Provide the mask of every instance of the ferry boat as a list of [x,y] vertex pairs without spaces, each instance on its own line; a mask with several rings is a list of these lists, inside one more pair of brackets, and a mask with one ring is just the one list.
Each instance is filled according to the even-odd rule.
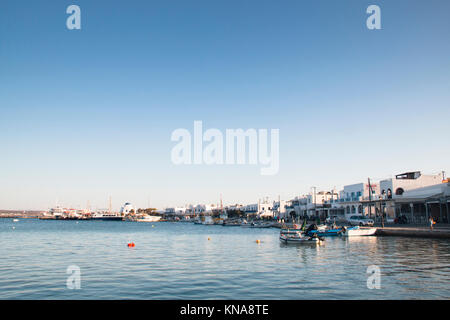
[[91,217],[92,220],[96,220],[111,221],[122,221],[123,219],[124,218],[120,215],[115,213],[109,213],[95,212]]

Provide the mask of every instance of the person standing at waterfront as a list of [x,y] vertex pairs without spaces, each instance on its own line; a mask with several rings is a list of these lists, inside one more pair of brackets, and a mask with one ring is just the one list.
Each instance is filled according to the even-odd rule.
[[430,225],[430,230],[433,231],[433,226],[435,223],[433,219],[433,217],[430,217],[429,221]]

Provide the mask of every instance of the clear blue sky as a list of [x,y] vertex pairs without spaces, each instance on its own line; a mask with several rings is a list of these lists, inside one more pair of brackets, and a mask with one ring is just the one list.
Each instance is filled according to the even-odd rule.
[[[221,192],[225,203],[253,203],[263,196],[289,198],[309,191],[311,186],[326,189],[364,181],[369,177],[379,179],[408,170],[420,170],[431,173],[449,169],[450,145],[450,4],[448,0],[436,1],[311,1],[217,1],[178,0],[174,1],[42,1],[2,0],[0,11],[0,209],[44,209],[56,203],[83,207],[89,199],[92,206],[106,207],[110,195],[116,208],[125,201],[159,207],[189,203],[218,203]],[[179,128],[192,130],[193,120],[202,120],[205,128],[280,128],[280,171],[276,176],[260,176],[258,166],[174,166],[170,158],[172,130]],[[66,29],[66,9],[71,3],[81,6],[82,30]],[[371,3],[381,6],[382,30],[366,29],[366,9]]]

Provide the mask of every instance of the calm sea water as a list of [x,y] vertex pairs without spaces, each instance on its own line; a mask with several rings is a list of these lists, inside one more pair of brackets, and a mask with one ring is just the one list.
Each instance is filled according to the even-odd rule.
[[[205,226],[186,223],[145,223],[94,221],[45,221],[25,219],[15,222],[10,219],[0,219],[0,299],[450,299],[450,241],[440,240],[383,237],[365,237],[351,239],[337,238],[328,238],[322,246],[289,245],[281,244],[278,239],[279,229],[249,229],[237,227]],[[66,287],[67,269],[71,265],[77,265],[81,271],[81,290],[71,290]],[[377,265],[381,271],[381,289],[367,289],[367,268],[371,265]],[[127,248],[128,241],[133,241],[137,247]]]

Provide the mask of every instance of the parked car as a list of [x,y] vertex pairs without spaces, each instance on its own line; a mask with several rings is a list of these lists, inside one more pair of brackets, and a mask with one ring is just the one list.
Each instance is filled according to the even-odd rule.
[[371,219],[361,215],[354,215],[347,219],[347,221],[350,225],[355,226],[372,226],[374,225],[374,221]]
[[325,221],[326,224],[338,223],[345,222],[345,220],[343,216],[339,216],[333,215],[334,216],[327,217]]

